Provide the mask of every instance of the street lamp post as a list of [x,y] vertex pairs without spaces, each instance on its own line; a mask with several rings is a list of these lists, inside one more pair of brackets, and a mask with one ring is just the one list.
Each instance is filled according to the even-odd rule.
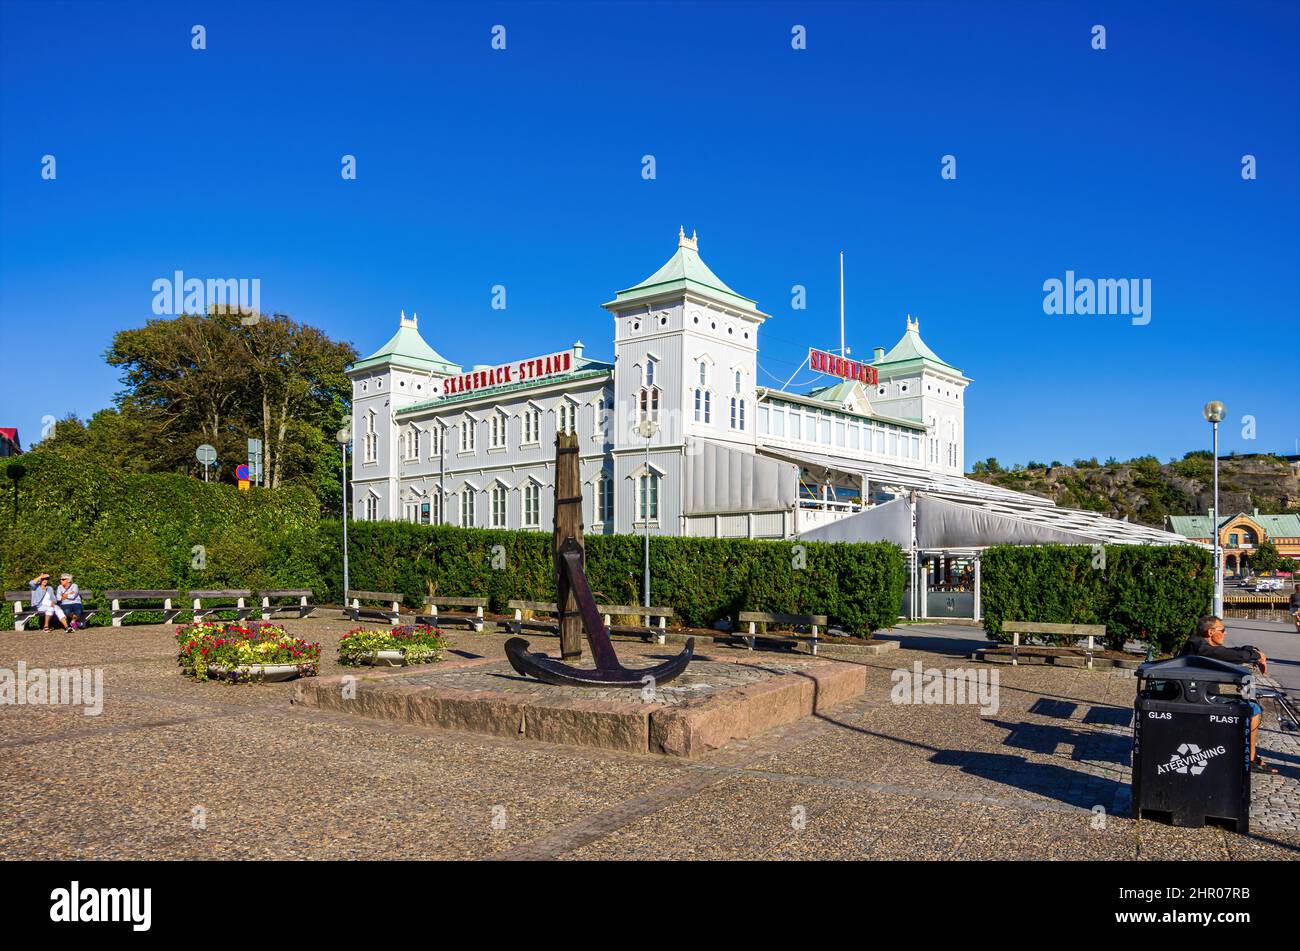
[[[638,432],[646,441],[646,449],[644,478],[645,492],[642,502],[642,515],[644,523],[644,605],[647,609],[651,606],[650,579],[650,505],[651,483],[650,452],[652,440],[658,428],[656,423],[651,418],[646,418],[638,425]],[[649,624],[648,615],[644,623]]]
[[351,436],[350,427],[346,426],[335,435],[341,447],[342,499],[343,526],[342,530],[343,544],[343,603],[346,610],[348,602],[349,576],[348,549],[348,508],[347,449]]
[[1213,470],[1213,503],[1212,518],[1214,577],[1213,614],[1219,617],[1223,617],[1223,571],[1219,532],[1219,486],[1218,463],[1218,427],[1227,412],[1223,403],[1218,401],[1210,401],[1203,408],[1204,418],[1212,424]]

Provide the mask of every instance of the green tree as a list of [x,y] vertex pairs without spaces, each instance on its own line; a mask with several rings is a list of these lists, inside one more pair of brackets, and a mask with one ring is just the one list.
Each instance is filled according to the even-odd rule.
[[1265,538],[1255,549],[1251,557],[1251,565],[1255,572],[1270,572],[1287,569],[1290,559],[1283,559],[1273,542]]

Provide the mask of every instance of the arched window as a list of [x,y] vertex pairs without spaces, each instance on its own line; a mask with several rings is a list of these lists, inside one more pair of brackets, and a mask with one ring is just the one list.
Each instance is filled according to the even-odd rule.
[[525,407],[522,414],[522,427],[523,433],[522,444],[531,444],[540,442],[540,412],[537,408],[530,405]]
[[491,524],[493,528],[507,528],[507,511],[508,491],[505,486],[498,483],[493,486],[491,493]]
[[659,390],[656,384],[657,374],[657,361],[648,358],[642,376],[643,383],[639,395],[639,417],[641,421],[650,420],[658,423],[659,417],[659,405],[660,399]]
[[603,474],[599,480],[597,496],[598,500],[598,521],[605,523],[612,522],[614,517],[613,479],[607,474]]
[[557,432],[561,432],[572,433],[576,432],[576,406],[567,400],[561,400],[557,409]]
[[660,476],[652,470],[644,470],[638,479],[639,503],[639,516],[641,521],[656,521],[659,516],[659,486]]
[[522,515],[522,523],[524,528],[537,528],[540,524],[540,486],[535,482],[530,480],[525,484],[522,495],[523,510]]
[[472,486],[466,485],[461,492],[461,526],[470,527],[475,525],[476,491]]
[[368,410],[366,418],[366,428],[363,439],[365,462],[374,462],[377,458],[377,446],[376,415],[374,410]]

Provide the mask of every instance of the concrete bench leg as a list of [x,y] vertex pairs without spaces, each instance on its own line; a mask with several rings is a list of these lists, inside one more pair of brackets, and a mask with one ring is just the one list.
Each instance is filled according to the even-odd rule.
[[817,656],[818,644],[818,637],[819,633],[816,625],[811,626],[812,633],[811,652],[813,656]]
[[1094,636],[1090,635],[1087,637],[1086,656],[1087,669],[1093,669]]
[[111,601],[112,621],[112,627],[120,627],[124,615],[121,614],[119,600],[115,599]]
[[666,643],[666,636],[665,632],[666,628],[665,619],[661,617],[658,625],[660,633],[656,636],[656,643],[662,645]]
[[25,625],[26,618],[22,617],[23,611],[21,601],[14,601],[13,605],[15,622],[14,627],[14,631],[21,631]]
[[755,623],[751,621],[748,625],[748,636],[746,639],[749,651],[753,651],[756,637],[756,628]]
[[1013,634],[1013,646],[1011,663],[1014,667],[1018,665],[1018,649],[1020,641],[1020,635],[1018,631]]

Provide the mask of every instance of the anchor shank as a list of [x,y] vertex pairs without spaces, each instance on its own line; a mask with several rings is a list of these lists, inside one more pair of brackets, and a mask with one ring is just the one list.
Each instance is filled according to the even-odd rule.
[[570,538],[561,545],[560,552],[561,564],[579,609],[597,668],[603,671],[613,671],[624,670],[618,659],[601,615],[598,610],[582,567],[582,549],[574,539]]

